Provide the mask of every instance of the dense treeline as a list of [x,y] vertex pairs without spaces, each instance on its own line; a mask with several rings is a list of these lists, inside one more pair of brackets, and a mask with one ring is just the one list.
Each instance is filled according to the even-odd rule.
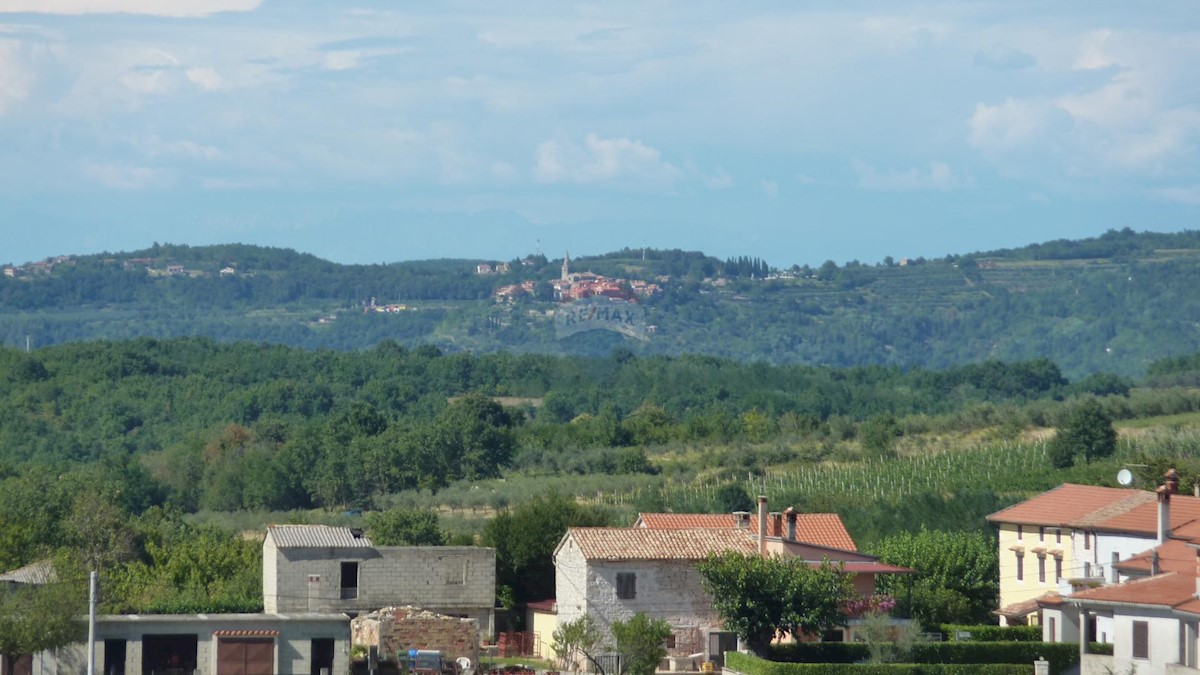
[[411,350],[389,341],[362,353],[302,350],[283,346],[218,343],[201,337],[164,341],[143,338],[131,341],[71,344],[26,352],[0,348],[0,461],[19,475],[23,466],[63,466],[98,463],[112,467],[128,486],[120,490],[136,513],[159,503],[192,510],[282,509],[370,504],[374,498],[407,489],[436,490],[458,479],[490,479],[511,468],[544,473],[654,473],[643,448],[675,442],[696,443],[761,442],[783,433],[845,438],[861,433],[866,446],[886,452],[889,434],[902,432],[895,417],[953,412],[986,402],[1018,402],[1083,393],[1090,380],[1070,385],[1049,360],[1007,364],[992,362],[939,371],[870,367],[843,370],[739,363],[710,357],[640,358],[620,349],[605,359],[502,354],[444,354],[429,345]]

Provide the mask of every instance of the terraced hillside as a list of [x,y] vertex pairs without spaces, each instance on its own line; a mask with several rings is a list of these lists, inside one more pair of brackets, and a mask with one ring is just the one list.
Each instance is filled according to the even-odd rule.
[[[607,355],[616,347],[638,354],[710,354],[745,360],[839,366],[871,364],[940,367],[988,359],[1021,360],[1047,356],[1071,376],[1100,371],[1138,376],[1153,359],[1200,350],[1200,233],[1156,234],[1124,230],[1088,240],[1050,242],[1022,248],[892,264],[773,268],[758,260],[721,261],[698,252],[628,250],[572,260],[571,270],[661,285],[663,293],[642,301],[652,332],[645,341],[596,330],[557,340],[552,321],[557,302],[532,293],[514,301],[497,302],[492,295],[498,287],[523,281],[546,288],[560,276],[561,261],[537,256],[512,261],[511,273],[477,275],[475,260],[445,260],[347,267],[291,251],[234,245],[215,247],[160,246],[137,252],[72,258],[14,267],[14,276],[0,277],[0,341],[9,346],[40,345],[97,338],[200,335],[226,340],[268,341],[313,348],[362,349],[387,338],[408,345],[431,343],[448,350]],[[367,311],[372,302],[397,308],[389,313]]]

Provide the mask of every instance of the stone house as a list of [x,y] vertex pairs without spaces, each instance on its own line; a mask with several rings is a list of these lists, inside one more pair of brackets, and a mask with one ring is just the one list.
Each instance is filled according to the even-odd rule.
[[352,644],[378,647],[379,659],[403,662],[411,649],[440,652],[445,661],[455,661],[465,657],[472,664],[479,664],[480,648],[477,625],[474,619],[446,616],[415,607],[388,607],[355,617],[351,622]]
[[264,609],[269,612],[363,612],[387,607],[411,605],[449,616],[476,619],[481,636],[493,634],[496,573],[495,550],[490,548],[441,546],[375,546],[360,530],[320,525],[271,525],[263,544],[263,591]]
[[[796,557],[815,565],[826,559],[840,562],[853,577],[855,591],[863,597],[873,595],[876,575],[911,573],[905,568],[883,564],[873,557],[856,551],[851,538],[835,514],[768,513],[766,497],[759,498],[757,525],[751,523],[750,513],[720,514],[642,514],[633,528],[569,528],[555,550],[557,625],[567,623],[587,614],[606,632],[614,621],[626,620],[639,612],[666,621],[673,631],[667,645],[669,657],[715,653],[713,636],[725,632],[709,596],[703,589],[696,563],[709,555],[730,552],[752,555]],[[853,639],[858,620],[851,616],[848,628],[828,639]],[[817,542],[802,540],[802,535]]]

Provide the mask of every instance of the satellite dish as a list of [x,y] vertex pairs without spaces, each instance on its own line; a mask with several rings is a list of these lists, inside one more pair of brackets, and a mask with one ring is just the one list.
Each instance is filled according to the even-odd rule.
[[1120,485],[1127,487],[1133,484],[1134,477],[1131,471],[1127,469],[1121,469],[1117,475],[1117,480]]

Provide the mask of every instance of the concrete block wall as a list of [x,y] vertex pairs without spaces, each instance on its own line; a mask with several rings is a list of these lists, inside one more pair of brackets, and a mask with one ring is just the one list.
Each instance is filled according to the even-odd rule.
[[[496,569],[494,549],[478,547],[378,547],[374,548],[311,548],[278,550],[270,583],[264,578],[264,604],[267,608],[278,607],[277,611],[359,611],[391,606],[414,605],[446,614],[461,614],[480,619],[480,629],[489,635],[493,631]],[[358,562],[358,594],[356,598],[341,598],[341,566],[343,562]],[[310,586],[309,576],[319,576],[319,582]],[[264,548],[264,569],[268,565]],[[267,590],[274,590],[274,596],[268,596]]]

